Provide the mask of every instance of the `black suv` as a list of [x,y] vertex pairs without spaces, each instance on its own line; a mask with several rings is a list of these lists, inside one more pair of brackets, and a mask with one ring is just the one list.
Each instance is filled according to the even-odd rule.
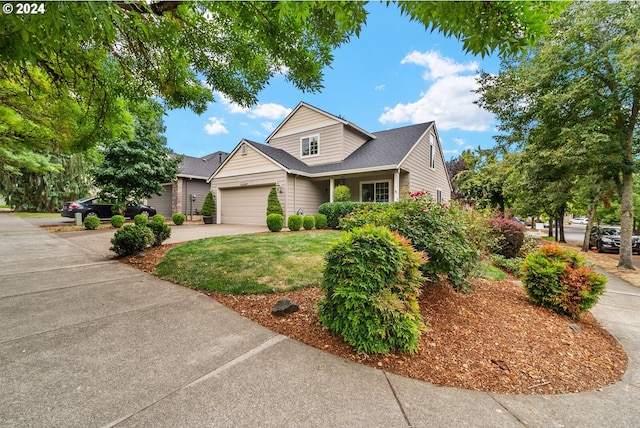
[[[590,248],[596,248],[598,252],[619,252],[620,248],[620,226],[593,226],[591,233],[589,243]],[[635,253],[640,254],[640,236],[633,235],[632,238],[632,252]]]
[[[67,217],[74,218],[76,213],[81,213],[83,221],[88,216],[96,216],[102,219],[109,219],[114,215],[112,211],[113,204],[105,203],[97,203],[98,197],[91,197],[76,201],[65,203],[61,211],[61,217]],[[131,203],[126,206],[126,210],[124,216],[128,218],[133,218],[135,215],[142,214],[146,216],[152,216],[156,215],[156,209],[150,206],[139,204]]]

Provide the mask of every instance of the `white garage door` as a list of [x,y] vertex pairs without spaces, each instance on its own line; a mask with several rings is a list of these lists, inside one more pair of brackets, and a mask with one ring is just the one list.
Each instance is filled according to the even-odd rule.
[[220,199],[221,219],[221,223],[226,224],[266,225],[266,212],[268,196],[272,186],[262,186],[260,187],[247,187],[221,190]]

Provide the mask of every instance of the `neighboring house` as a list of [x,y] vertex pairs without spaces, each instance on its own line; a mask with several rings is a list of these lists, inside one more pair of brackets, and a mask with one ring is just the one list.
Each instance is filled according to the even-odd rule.
[[[149,204],[154,206],[159,214],[169,218],[175,213],[179,212],[188,216],[193,215],[199,215],[206,193],[211,190],[207,180],[224,161],[227,157],[228,153],[219,151],[200,158],[186,156],[185,155],[175,182],[163,184],[163,194],[149,199]],[[171,154],[174,157],[179,155]]]
[[340,184],[346,185],[351,189],[352,200],[386,202],[399,200],[402,191],[425,190],[439,201],[446,202],[451,199],[451,185],[447,172],[435,123],[431,122],[371,133],[341,118],[302,102],[283,121],[266,140],[267,145],[243,139],[209,179],[217,204],[217,223],[265,225],[268,192],[275,186],[286,217],[296,213],[315,214],[322,203],[333,201],[333,189]]

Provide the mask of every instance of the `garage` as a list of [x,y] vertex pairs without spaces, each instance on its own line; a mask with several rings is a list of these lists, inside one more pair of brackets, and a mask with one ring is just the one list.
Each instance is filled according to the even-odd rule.
[[173,184],[162,185],[163,189],[163,193],[159,196],[155,196],[149,200],[149,204],[155,207],[158,213],[164,216],[167,218],[171,218],[172,214],[172,196]]
[[268,186],[244,187],[220,190],[220,199],[218,202],[218,207],[221,211],[221,224],[230,224],[266,225],[266,213],[268,197],[272,185]]

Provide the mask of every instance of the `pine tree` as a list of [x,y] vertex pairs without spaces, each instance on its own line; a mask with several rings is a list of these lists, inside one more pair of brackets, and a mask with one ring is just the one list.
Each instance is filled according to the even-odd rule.
[[284,215],[282,207],[278,198],[277,191],[275,187],[273,187],[270,192],[268,198],[267,215],[272,214],[277,214]]

